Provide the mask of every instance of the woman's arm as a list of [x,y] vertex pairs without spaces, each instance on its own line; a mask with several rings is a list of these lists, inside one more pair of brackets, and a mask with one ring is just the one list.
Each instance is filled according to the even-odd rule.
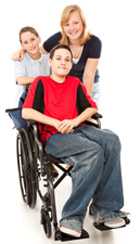
[[61,38],[61,34],[62,33],[58,32],[54,34],[47,39],[43,44],[43,49],[47,52],[49,53],[52,48],[58,44],[59,44],[59,42]]
[[88,59],[85,66],[83,77],[83,81],[85,85],[89,95],[91,95],[91,94],[94,89],[94,83],[95,75],[97,67],[99,60],[99,59],[88,58]]
[[20,85],[27,85],[32,83],[35,78],[36,77],[16,77],[16,82]]

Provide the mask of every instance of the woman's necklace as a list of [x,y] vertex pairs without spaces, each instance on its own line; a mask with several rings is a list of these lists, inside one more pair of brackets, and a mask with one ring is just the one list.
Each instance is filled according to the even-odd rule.
[[83,46],[72,46],[71,44],[70,48],[72,52],[73,56],[73,60],[74,62],[78,62],[81,56],[83,50]]

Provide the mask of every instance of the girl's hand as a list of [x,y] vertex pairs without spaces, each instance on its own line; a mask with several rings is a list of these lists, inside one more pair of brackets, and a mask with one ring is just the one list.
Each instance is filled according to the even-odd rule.
[[26,52],[22,49],[19,50],[12,54],[12,60],[17,61],[22,61],[24,57],[25,53]]

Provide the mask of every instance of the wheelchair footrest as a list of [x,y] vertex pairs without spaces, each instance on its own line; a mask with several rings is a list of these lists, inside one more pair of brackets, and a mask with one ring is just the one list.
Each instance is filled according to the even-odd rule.
[[83,229],[82,232],[81,236],[79,237],[75,237],[64,233],[60,231],[58,231],[60,232],[56,234],[59,234],[55,236],[55,240],[64,241],[68,241],[77,240],[89,238],[89,235],[87,231]]

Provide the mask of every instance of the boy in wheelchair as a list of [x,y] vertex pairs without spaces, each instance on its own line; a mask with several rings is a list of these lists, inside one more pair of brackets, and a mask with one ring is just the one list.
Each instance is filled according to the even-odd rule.
[[85,87],[77,77],[67,76],[72,66],[72,53],[68,46],[62,45],[58,45],[51,50],[49,59],[51,70],[51,75],[37,77],[33,82],[30,87],[22,109],[22,118],[29,120],[33,120],[37,122],[39,130],[40,138],[47,153],[65,162],[74,165],[71,171],[72,183],[72,191],[70,196],[63,208],[62,215],[60,222],[60,228],[61,232],[79,238],[82,232],[84,219],[88,205],[92,200],[90,207],[90,214],[93,216],[94,226],[100,230],[113,229],[123,227],[127,225],[129,221],[125,212],[120,211],[124,204],[120,162],[120,151],[121,147],[119,137],[110,130],[100,129],[85,123],[87,119],[89,119],[98,111],[95,103],[87,93]]

